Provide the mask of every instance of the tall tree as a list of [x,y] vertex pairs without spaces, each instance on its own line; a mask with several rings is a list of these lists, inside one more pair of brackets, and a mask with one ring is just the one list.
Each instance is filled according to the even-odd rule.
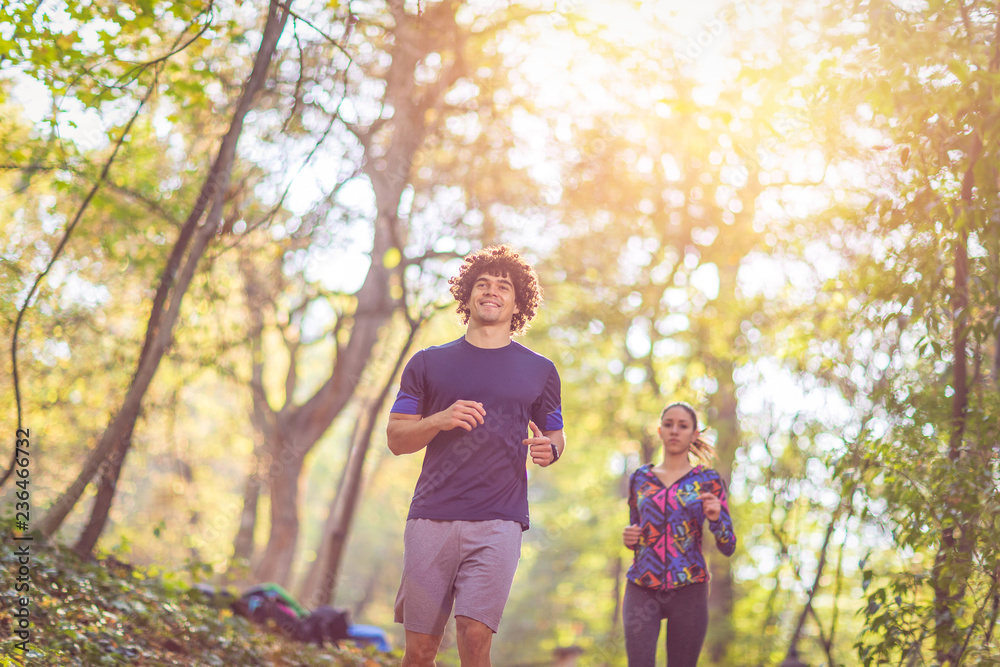
[[[267,478],[271,503],[270,537],[255,572],[256,578],[288,584],[299,531],[299,484],[306,456],[349,402],[382,331],[396,307],[391,288],[394,273],[398,272],[401,245],[406,235],[400,228],[399,210],[413,162],[430,128],[428,111],[440,107],[443,94],[465,72],[455,15],[458,2],[440,2],[420,13],[409,13],[401,1],[389,4],[394,40],[389,50],[391,60],[385,73],[385,87],[381,105],[392,112],[381,114],[365,127],[353,119],[338,118],[353,134],[365,155],[361,166],[374,192],[376,213],[372,230],[370,255],[371,261],[365,279],[354,297],[355,305],[343,327],[347,340],[337,343],[338,351],[328,377],[316,391],[301,404],[287,392],[281,409],[275,410],[260,400],[255,408],[269,415],[267,423],[273,425],[265,435],[270,463]],[[422,59],[443,44],[454,44],[446,70],[432,84],[420,85],[416,70]],[[289,364],[289,378],[295,378],[297,360],[293,357]]]
[[871,567],[865,573],[868,602],[865,612],[870,632],[858,647],[866,664],[924,659],[924,637],[934,636],[934,659],[951,666],[991,652],[991,602],[998,588],[994,574],[996,525],[984,516],[984,495],[996,494],[995,399],[985,389],[984,358],[997,336],[997,324],[986,315],[997,310],[996,271],[985,249],[999,232],[993,210],[997,209],[996,113],[992,90],[1000,62],[1000,16],[994,3],[970,2],[902,8],[891,3],[871,2],[859,7],[830,2],[826,9],[821,52],[828,75],[820,85],[819,96],[840,116],[828,126],[847,128],[839,143],[838,159],[867,159],[867,209],[829,217],[829,229],[856,250],[850,277],[843,281],[857,295],[856,327],[869,329],[875,342],[898,326],[905,332],[900,349],[878,361],[878,372],[892,377],[885,390],[872,394],[886,423],[885,434],[873,440],[868,460],[884,472],[867,487],[868,497],[882,496],[889,504],[884,517],[893,523],[895,546],[928,555],[931,567],[912,566],[904,571]]
[[[494,44],[499,29],[531,12],[515,7],[502,14],[487,13],[477,22],[457,18],[463,3],[447,0],[417,7],[396,0],[350,16],[354,32],[341,34],[342,44],[331,48],[331,35],[304,47],[296,90],[312,83],[331,87],[328,103],[317,98],[303,107],[333,143],[346,147],[338,178],[296,234],[313,236],[312,253],[324,250],[314,239],[337,237],[333,225],[340,221],[363,237],[369,262],[358,290],[304,290],[288,299],[301,314],[323,300],[334,307],[331,335],[317,342],[333,347],[328,369],[314,390],[305,388],[299,333],[292,331],[286,358],[262,359],[266,365],[287,367],[284,396],[277,396],[259,383],[253,390],[267,449],[266,479],[271,502],[269,540],[255,567],[255,578],[289,583],[299,532],[299,492],[307,455],[349,405],[393,314],[409,303],[418,310],[439,299],[441,262],[460,256],[473,238],[489,239],[501,225],[488,220],[490,208],[527,199],[533,187],[527,177],[510,166],[509,114],[495,117],[498,94],[490,85],[502,79],[502,58]],[[370,210],[360,209],[341,193],[363,182],[373,197]],[[347,60],[347,77],[338,82],[325,74],[324,53]],[[316,283],[316,277],[291,264],[298,285]],[[345,488],[358,488],[361,457],[356,459]]]
[[271,1],[253,69],[243,88],[240,100],[199,197],[180,231],[155,296],[147,327],[146,337],[130,388],[122,404],[95,448],[88,456],[76,481],[61,495],[42,520],[41,532],[47,536],[54,534],[95,474],[101,473],[101,481],[91,520],[73,549],[81,553],[90,554],[102,530],[114,495],[115,484],[131,444],[131,436],[147,389],[170,342],[183,297],[205,250],[218,231],[222,218],[230,175],[244,121],[266,79],[272,56],[289,15],[289,9]]

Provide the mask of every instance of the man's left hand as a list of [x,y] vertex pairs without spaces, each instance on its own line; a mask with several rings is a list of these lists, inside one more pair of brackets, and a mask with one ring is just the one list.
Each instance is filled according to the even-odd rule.
[[533,421],[529,421],[529,427],[533,437],[527,438],[522,441],[524,445],[529,446],[532,462],[542,467],[546,467],[555,461],[553,454],[552,441],[549,437],[545,436]]

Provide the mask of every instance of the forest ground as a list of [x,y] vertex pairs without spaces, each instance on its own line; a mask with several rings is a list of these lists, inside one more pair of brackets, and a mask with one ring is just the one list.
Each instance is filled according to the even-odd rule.
[[[348,645],[319,647],[290,640],[233,614],[225,602],[214,603],[191,585],[206,574],[204,566],[198,564],[180,571],[134,566],[111,556],[85,561],[67,549],[43,545],[37,541],[6,540],[0,558],[0,666],[13,665],[217,665],[310,667],[320,665],[363,665],[373,667],[398,664],[398,657]],[[17,611],[22,597],[27,597],[30,620],[29,642],[19,648]]]

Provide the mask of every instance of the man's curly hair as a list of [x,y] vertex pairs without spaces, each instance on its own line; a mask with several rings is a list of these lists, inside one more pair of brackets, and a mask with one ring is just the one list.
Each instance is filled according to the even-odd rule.
[[470,312],[467,304],[475,282],[484,272],[508,278],[514,284],[515,300],[518,311],[514,313],[511,322],[511,335],[524,334],[542,301],[542,293],[535,271],[509,245],[487,247],[466,256],[457,276],[449,278],[450,290],[457,303],[457,311],[463,324],[468,324]]

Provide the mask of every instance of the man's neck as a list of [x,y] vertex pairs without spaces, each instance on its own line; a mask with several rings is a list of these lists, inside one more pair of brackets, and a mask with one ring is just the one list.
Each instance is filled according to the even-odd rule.
[[476,326],[471,322],[466,332],[465,337],[466,341],[477,348],[492,349],[501,348],[509,345],[512,339],[510,332],[510,323],[506,322],[500,325],[480,325]]

